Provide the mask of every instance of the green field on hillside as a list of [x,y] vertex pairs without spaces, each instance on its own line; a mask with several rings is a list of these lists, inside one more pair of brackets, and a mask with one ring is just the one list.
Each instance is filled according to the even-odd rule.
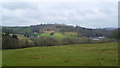
[[37,34],[40,36],[50,36],[50,33],[43,33],[41,34]]
[[80,38],[78,37],[76,32],[64,32],[64,34],[60,33],[55,33],[54,35],[50,35],[50,33],[46,33],[38,34],[40,36],[49,36],[54,38],[58,40],[59,41],[60,41],[65,38]]
[[116,43],[106,43],[102,44],[103,43],[99,44],[82,44],[66,45],[57,46],[41,47],[34,47],[19,49],[15,49],[3,50],[3,66],[117,66],[118,64],[118,44]]

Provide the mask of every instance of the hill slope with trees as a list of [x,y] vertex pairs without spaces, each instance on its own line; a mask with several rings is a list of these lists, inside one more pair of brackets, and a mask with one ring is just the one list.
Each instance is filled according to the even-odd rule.
[[112,30],[100,29],[94,29],[86,28],[78,26],[74,26],[76,27],[67,25],[59,24],[41,24],[39,25],[34,25],[22,27],[17,27],[19,26],[15,27],[3,27],[2,30],[4,32],[12,33],[17,34],[23,34],[32,35],[36,33],[44,33],[45,31],[49,31],[60,32],[64,34],[64,32],[77,32],[78,36],[94,37],[99,36],[104,36],[109,37],[110,33],[111,35]]

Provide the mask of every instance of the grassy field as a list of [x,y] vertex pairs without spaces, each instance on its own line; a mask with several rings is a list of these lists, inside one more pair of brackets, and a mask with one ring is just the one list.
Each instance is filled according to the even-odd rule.
[[38,34],[40,36],[49,36],[54,38],[58,40],[59,41],[60,41],[65,38],[78,38],[77,33],[75,32],[64,32],[64,34],[60,33],[55,33],[54,35],[50,35],[50,33],[46,33]]
[[2,50],[0,50],[0,68],[2,65]]
[[41,34],[37,34],[40,36],[50,36],[50,33],[43,33]]
[[3,66],[117,66],[118,64],[118,44],[116,43],[106,43],[102,44],[82,44],[66,45],[58,46],[42,47],[34,47],[21,49],[7,50],[3,50]]

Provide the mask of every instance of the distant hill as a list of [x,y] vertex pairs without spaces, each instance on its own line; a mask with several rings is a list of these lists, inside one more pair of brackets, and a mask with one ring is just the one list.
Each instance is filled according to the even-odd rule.
[[73,26],[62,24],[41,24],[39,25],[35,25],[20,27],[19,26],[13,27],[3,27],[2,30],[4,32],[14,33],[17,34],[31,34],[31,35],[35,33],[39,33],[37,34],[43,33],[47,31],[53,31],[57,33],[60,32],[60,33],[69,32],[76,32],[78,36],[94,37],[97,36],[104,36],[108,37],[112,31],[114,29],[112,28],[98,29],[94,29],[88,28],[77,26]]

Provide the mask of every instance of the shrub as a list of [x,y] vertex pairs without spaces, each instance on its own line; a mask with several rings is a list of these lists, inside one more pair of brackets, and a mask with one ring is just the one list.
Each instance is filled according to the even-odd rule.
[[19,44],[21,48],[30,47],[31,47],[35,46],[33,41],[27,38],[25,39],[19,39]]
[[3,36],[2,39],[2,49],[13,49],[20,48],[19,43],[18,45],[19,41],[15,38],[12,38],[12,37],[8,35],[9,36]]
[[76,38],[75,41],[76,44],[80,44],[91,43],[91,40],[85,37],[80,37],[82,38]]
[[34,38],[32,39],[34,42],[36,47],[37,46],[52,46],[60,44],[59,43],[57,40],[51,37],[40,37],[38,38]]
[[13,34],[12,36],[7,33],[5,34],[3,34],[2,37],[2,49],[16,49],[21,48],[34,46],[34,42],[27,38],[19,39],[18,39],[17,35]]
[[51,32],[50,35],[54,35],[54,32]]
[[75,39],[71,38],[66,38],[61,41],[61,43],[65,45],[70,44],[79,44],[90,43],[91,41],[91,40],[85,37],[80,37],[82,38],[73,38]]
[[75,40],[71,38],[66,38],[62,40],[61,43],[65,45],[70,44],[74,44],[75,42]]
[[18,40],[18,39],[17,35],[13,34],[12,37],[13,38],[14,38]]

